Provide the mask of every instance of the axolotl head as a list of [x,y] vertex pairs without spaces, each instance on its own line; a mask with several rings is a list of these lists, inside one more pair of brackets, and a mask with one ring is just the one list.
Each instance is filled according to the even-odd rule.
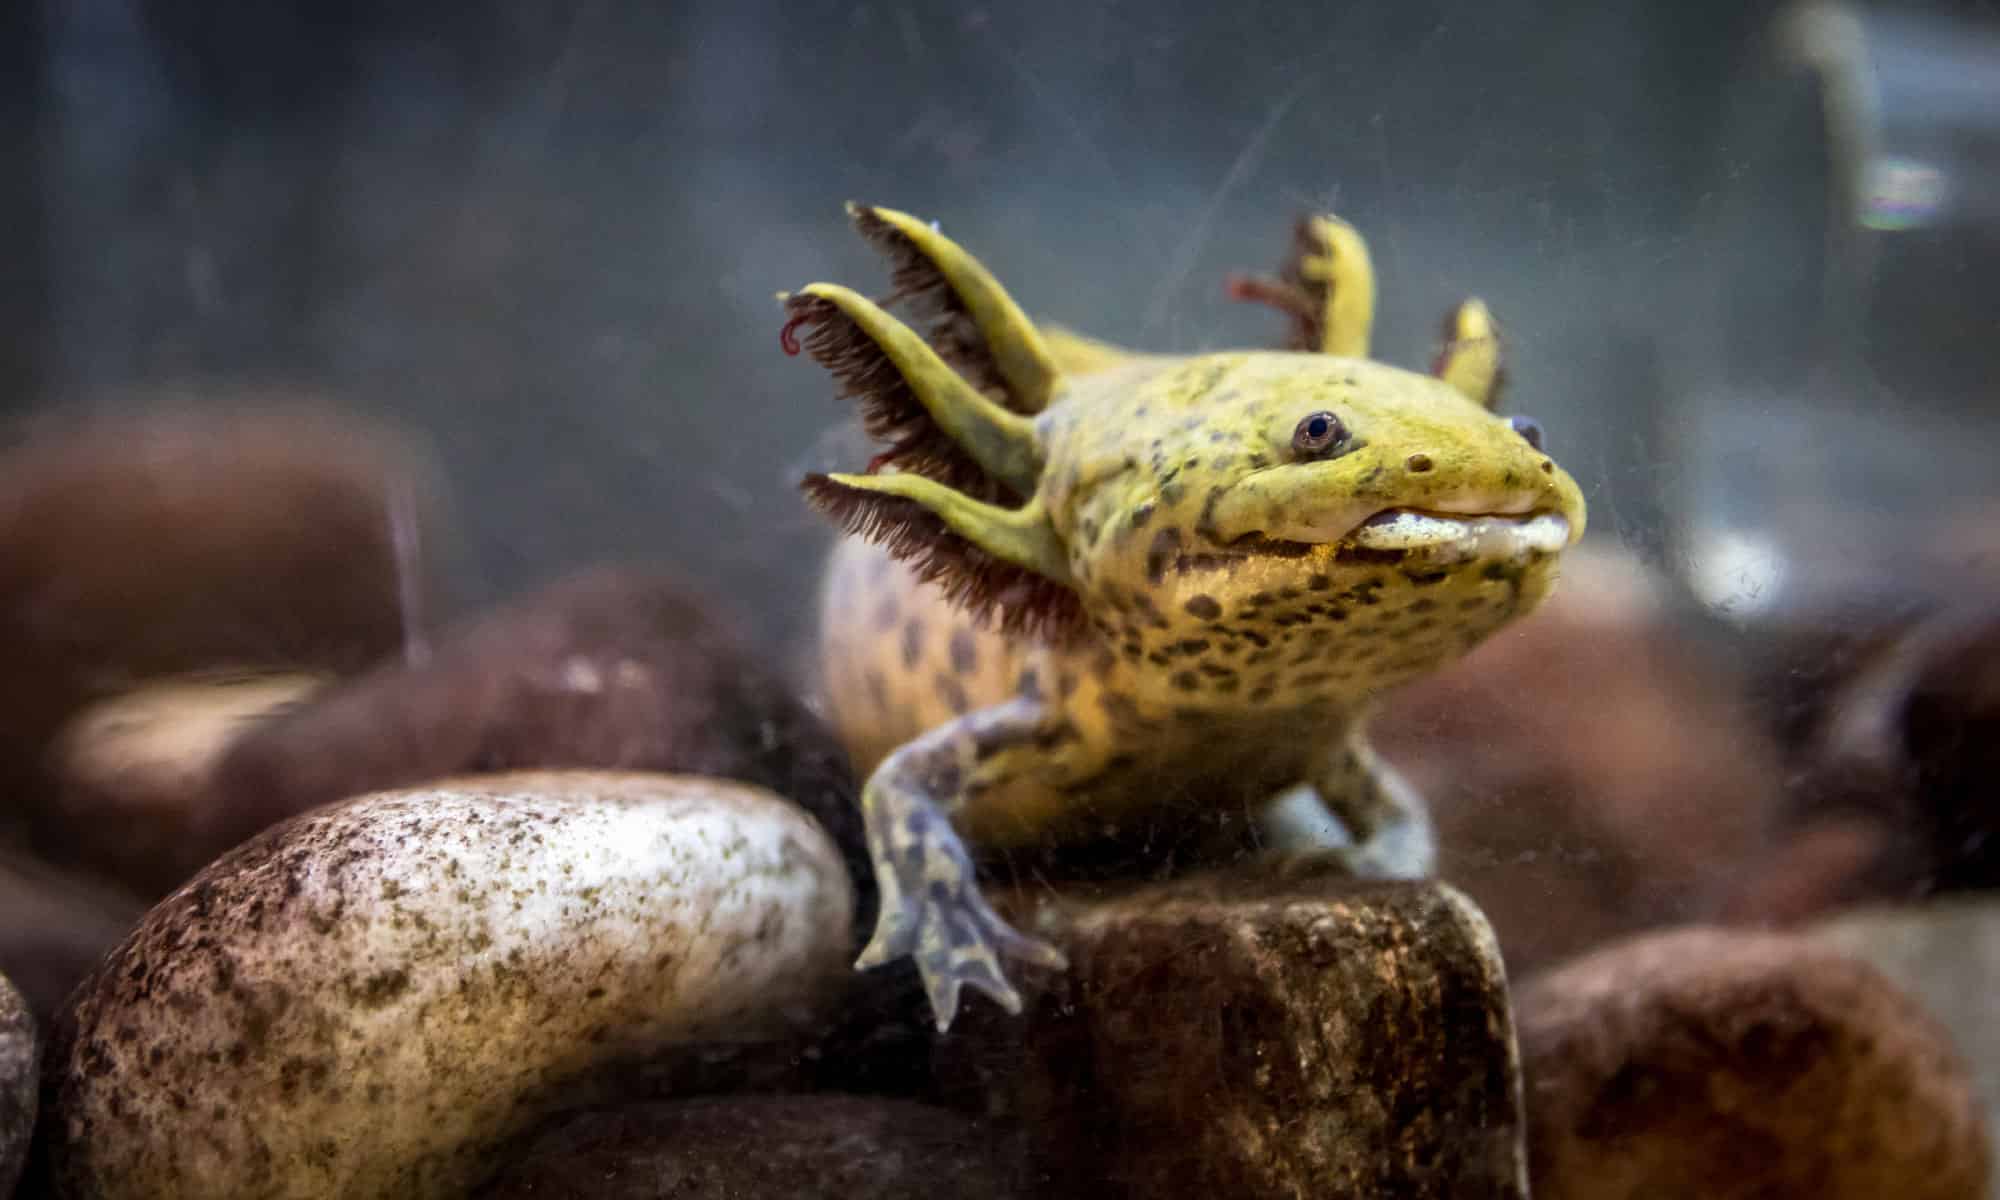
[[1540,601],[1554,582],[1559,554],[1584,532],[1584,504],[1578,485],[1544,450],[1540,428],[1530,419],[1497,415],[1444,380],[1367,360],[1311,353],[1247,352],[1139,362],[1074,380],[1072,394],[1040,417],[1047,457],[1041,495],[1068,554],[1067,568],[1096,634],[1179,703],[1270,704],[1370,692],[1421,672],[1463,651]]
[[931,322],[923,334],[850,289],[817,283],[787,297],[786,349],[805,349],[832,371],[883,449],[865,473],[808,476],[808,498],[855,533],[881,541],[964,606],[1025,634],[1093,641],[1110,664],[1128,663],[1127,688],[1179,707],[1235,710],[1361,697],[1447,660],[1535,605],[1553,584],[1559,553],[1583,534],[1585,508],[1578,486],[1543,450],[1537,425],[1491,411],[1500,378],[1497,335],[1480,301],[1458,306],[1430,375],[1398,369],[1367,357],[1374,279],[1360,235],[1331,216],[1304,220],[1281,279],[1243,282],[1243,290],[1293,315],[1293,349],[1180,357],[1137,354],[1033,325],[982,265],[931,225],[892,210],[852,207],[856,225],[895,261],[894,299],[913,303]]

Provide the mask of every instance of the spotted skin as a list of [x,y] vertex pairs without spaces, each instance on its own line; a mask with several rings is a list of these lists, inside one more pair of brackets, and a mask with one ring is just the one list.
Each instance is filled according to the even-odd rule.
[[[1468,301],[1430,376],[1365,358],[1370,304],[1332,304],[1324,290],[1297,297],[1316,344],[1353,351],[1244,351],[1185,357],[1135,354],[1062,333],[1035,344],[1033,326],[994,319],[980,328],[992,340],[1028,339],[1054,367],[1047,403],[1031,413],[1033,442],[1035,493],[1006,515],[1036,513],[1037,568],[1078,596],[1086,625],[1070,639],[1033,639],[983,626],[881,547],[853,537],[836,546],[821,589],[820,673],[831,716],[867,780],[863,800],[884,906],[861,967],[913,956],[924,976],[940,1030],[950,1025],[967,985],[1018,1011],[1005,960],[1060,968],[1058,951],[1005,925],[979,894],[976,865],[992,858],[1117,843],[1188,862],[1263,850],[1276,870],[1416,877],[1433,869],[1434,839],[1422,801],[1367,749],[1364,718],[1376,695],[1455,658],[1537,604],[1554,584],[1560,550],[1582,535],[1585,506],[1571,477],[1488,406],[1500,379],[1485,307]],[[1374,296],[1364,250],[1317,272],[1324,288]],[[1331,453],[1301,453],[1296,430],[1314,413],[1335,414],[1345,435]],[[1407,511],[1432,516],[1428,535],[1371,534],[1363,522]],[[981,508],[951,525],[977,542]],[[1320,224],[1350,250],[1360,245],[1348,226]],[[1023,535],[1012,525],[992,543],[1011,552]],[[834,478],[853,488],[881,487],[872,476]]]

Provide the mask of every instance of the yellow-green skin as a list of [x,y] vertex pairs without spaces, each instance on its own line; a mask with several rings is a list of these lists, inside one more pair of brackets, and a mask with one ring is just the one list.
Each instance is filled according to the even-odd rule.
[[[926,796],[981,857],[1112,840],[1220,851],[1281,841],[1296,832],[1300,786],[1346,824],[1354,846],[1329,845],[1366,873],[1423,873],[1429,869],[1428,823],[1418,801],[1366,751],[1361,723],[1374,696],[1454,658],[1538,603],[1555,582],[1559,548],[1582,536],[1585,505],[1575,481],[1509,423],[1478,401],[1491,393],[1490,372],[1472,389],[1363,358],[1311,352],[1245,351],[1187,357],[1138,355],[1053,335],[1050,358],[1065,370],[1032,427],[1044,460],[1026,509],[1042,508],[1092,628],[1078,644],[1044,644],[984,629],[881,549],[854,537],[837,546],[821,590],[821,678],[831,715],[863,773],[887,905],[908,904],[914,880],[973,888],[950,866],[893,881],[893,864],[931,862],[899,825],[924,826],[896,802],[942,774]],[[993,952],[1054,964],[1060,956],[1000,924],[972,941],[948,919],[894,939],[888,912],[864,965],[911,952],[923,967],[943,1027],[965,982],[1018,1006]],[[1481,543],[1416,541],[1387,551],[1356,530],[1370,516],[1409,509],[1500,532]],[[1336,413],[1350,434],[1339,454],[1301,462],[1294,427],[1317,410]],[[1401,819],[1412,825],[1411,841],[1369,858],[1369,835]],[[1555,517],[1561,536],[1524,548],[1510,531]]]

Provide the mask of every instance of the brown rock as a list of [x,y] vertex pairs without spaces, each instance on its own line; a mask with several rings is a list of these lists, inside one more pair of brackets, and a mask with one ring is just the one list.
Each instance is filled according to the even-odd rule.
[[1517,1006],[1529,1112],[1531,1174],[1537,1199],[1701,1196],[1709,1200],[1840,1200],[1895,1196],[1905,1200],[1975,1200],[1983,1195],[1990,1152],[1964,1068],[1937,1022],[1873,968],[1795,937],[1693,928],[1621,942],[1548,973],[1521,990]]
[[327,682],[325,677],[295,672],[212,672],[149,683],[86,708],[65,727],[52,752],[57,819],[67,828],[92,831],[75,846],[75,856],[100,873],[153,896],[164,895],[234,843],[202,835],[207,830],[227,830],[233,822],[204,810],[224,797],[211,776],[230,745],[253,725],[296,706]]
[[1373,725],[1377,746],[1430,802],[1440,831],[1440,875],[1465,890],[1491,919],[1514,972],[1551,962],[1622,933],[1706,915],[1762,851],[1782,799],[1783,763],[1733,673],[1711,655],[1668,601],[1664,586],[1622,553],[1600,549],[1566,554],[1563,583],[1542,607],[1444,670],[1391,694]]
[[565,1119],[526,1143],[493,1183],[479,1193],[483,1200],[535,1197],[550,1200],[780,1200],[933,1200],[994,1200],[1037,1193],[1019,1185],[999,1159],[991,1132],[959,1115],[909,1101],[832,1094],[720,1097],[584,1113]]
[[834,738],[775,673],[750,653],[735,632],[669,574],[600,567],[449,631],[422,665],[389,664],[327,691],[289,715],[262,726],[235,743],[219,769],[220,799],[209,810],[233,825],[206,835],[215,840],[244,836],[290,814],[352,795],[454,775],[538,767],[600,767],[711,775],[757,784],[799,803],[827,829],[846,856],[857,883],[857,922],[873,924],[873,891],[851,773]]
[[[1922,904],[1860,908],[1825,919],[1799,931],[1817,944],[1869,963],[1922,1002],[1948,1031],[1969,1066],[1986,1121],[1989,1147],[2000,1146],[2000,1021],[1994,1020],[1996,986],[2000,986],[2000,898],[1989,892],[1938,897]],[[1989,1194],[2000,1197],[2000,1154],[1990,1156]]]
[[135,895],[72,874],[18,854],[0,851],[0,974],[9,977],[25,997],[30,1010],[44,1023],[52,1019],[77,983],[135,926],[145,910],[145,901]]
[[10,1197],[24,1165],[35,1122],[40,1048],[36,1025],[20,992],[0,973],[0,1197]]
[[2000,778],[2000,609],[1990,605],[1950,612],[1915,626],[1872,657],[1836,695],[1809,751],[1809,773],[1800,790],[1812,810],[1861,811],[1908,832],[1901,847],[1902,887],[1881,889],[1885,896],[2000,888],[2000,807],[1993,803],[1996,778]]
[[[428,547],[438,539],[436,488],[426,460],[396,433],[327,409],[296,404],[237,404],[208,397],[205,404],[60,415],[33,426],[0,460],[0,782],[15,796],[39,781],[40,754],[62,723],[84,703],[123,690],[134,681],[222,664],[291,665],[341,670],[359,667],[403,645],[406,613],[432,603]],[[56,853],[91,830],[41,829],[42,846]]]
[[1489,928],[1474,907],[1451,888],[1436,883],[1269,882],[1227,874],[1194,877],[1094,902],[1052,901],[1030,923],[1065,947],[1071,969],[1044,982],[1025,1019],[1011,1020],[990,1005],[974,1004],[942,1047],[941,1081],[984,1079],[985,1105],[1016,1120],[1053,1194],[1149,1197],[1522,1197],[1525,1187],[1518,1077],[1503,971]]

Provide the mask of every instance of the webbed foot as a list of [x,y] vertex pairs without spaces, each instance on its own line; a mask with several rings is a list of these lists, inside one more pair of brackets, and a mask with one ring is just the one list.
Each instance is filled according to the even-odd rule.
[[1058,971],[1066,967],[1066,958],[1053,946],[1015,930],[994,911],[981,892],[966,847],[947,819],[932,803],[918,796],[893,793],[871,797],[869,839],[882,899],[875,933],[854,964],[864,970],[909,955],[918,966],[940,1033],[948,1030],[958,1007],[961,988],[969,986],[985,993],[1012,1015],[1022,1011],[1022,998],[1005,973],[1003,956]]
[[1266,809],[1259,824],[1271,851],[1268,866],[1281,877],[1293,879],[1329,875],[1393,879],[1425,878],[1437,872],[1437,837],[1426,804],[1400,776],[1362,749],[1356,748],[1330,762],[1317,784],[1303,784],[1280,795]]

